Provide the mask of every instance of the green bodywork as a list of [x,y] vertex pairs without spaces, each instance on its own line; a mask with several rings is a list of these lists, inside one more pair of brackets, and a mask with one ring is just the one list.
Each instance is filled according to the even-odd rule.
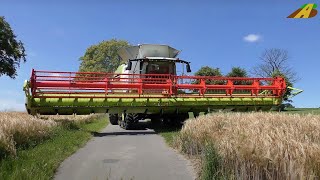
[[143,96],[130,98],[124,92],[125,99],[118,96],[113,98],[113,95],[107,95],[103,98],[74,98],[70,97],[60,98],[48,98],[44,96],[41,98],[32,98],[30,91],[29,84],[26,80],[24,87],[24,89],[26,96],[26,108],[30,114],[62,114],[66,115],[75,114],[106,113],[134,113],[157,114],[163,114],[182,113],[193,112],[195,113],[225,110],[236,111],[257,111],[261,110],[264,111],[269,110],[273,107],[281,104],[282,99],[277,97],[248,97],[193,97],[162,97],[160,98]]

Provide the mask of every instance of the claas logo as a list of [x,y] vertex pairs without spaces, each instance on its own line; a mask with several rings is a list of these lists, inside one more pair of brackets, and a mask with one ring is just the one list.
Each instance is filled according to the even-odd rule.
[[302,7],[297,10],[287,17],[288,18],[311,18],[316,16],[317,14],[317,9],[316,11],[317,5],[318,4],[304,4]]

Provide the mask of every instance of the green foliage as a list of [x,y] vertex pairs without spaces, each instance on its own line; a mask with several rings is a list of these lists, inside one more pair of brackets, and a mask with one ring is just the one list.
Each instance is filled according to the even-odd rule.
[[79,68],[79,72],[114,72],[121,63],[122,63],[120,58],[117,53],[117,51],[121,48],[130,46],[128,42],[124,40],[120,40],[112,39],[107,41],[103,41],[99,44],[90,46],[86,51],[84,55],[85,56],[80,57],[80,59],[81,63]]
[[54,174],[59,165],[64,159],[68,157],[85,144],[92,136],[91,132],[95,132],[100,130],[107,125],[108,121],[106,117],[101,116],[97,119],[90,122],[82,123],[73,122],[75,123],[71,125],[69,123],[61,125],[56,128],[52,137],[34,146],[26,148],[22,148],[18,149],[17,153],[17,157],[12,156],[8,156],[0,160],[0,179],[6,179],[10,180],[21,179],[27,180],[40,179],[53,179]]
[[285,112],[284,110],[283,112],[291,114],[300,114],[304,115],[311,114],[320,115],[320,108],[292,108],[289,107],[285,108]]
[[[244,68],[238,67],[233,67],[231,71],[227,74],[227,77],[248,77],[247,72]],[[240,81],[234,81],[234,83],[233,81],[234,85],[246,85],[250,84],[250,82]]]
[[213,144],[210,143],[205,146],[203,153],[203,161],[201,175],[201,179],[205,180],[222,179],[230,179],[225,177],[224,178],[222,171],[222,158],[221,158]]
[[155,128],[154,126],[154,131],[158,134],[160,134],[165,140],[167,144],[171,146],[173,145],[173,141],[176,136],[177,136],[180,131],[181,127],[166,127],[156,126]]
[[16,39],[16,36],[10,26],[5,20],[5,18],[0,16],[0,76],[5,75],[9,76],[11,78],[15,78],[17,74],[17,69],[20,65],[21,61],[25,62],[26,58],[25,49],[22,42],[21,41]]
[[219,68],[212,68],[208,66],[203,66],[205,67],[201,67],[195,74],[197,76],[222,76],[222,74]]
[[[201,67],[195,74],[197,76],[222,76],[222,74],[219,68],[214,68],[207,66],[203,66],[205,67]],[[214,80],[206,80],[206,84],[221,84],[222,82]],[[196,80],[196,81],[192,83],[194,84],[198,84],[200,83],[199,80]]]
[[[282,73],[279,71],[275,71],[272,75],[272,77],[283,77],[285,79],[286,83],[286,85],[292,87],[293,85],[287,77],[287,76]],[[289,99],[291,95],[291,91],[292,91],[291,89],[287,89],[286,92],[283,97],[283,100],[287,102],[291,102],[293,101]]]
[[286,108],[284,109],[291,108],[295,108],[295,106],[294,106],[290,103],[286,103],[282,105]]
[[238,67],[233,67],[231,71],[232,72],[230,72],[225,76],[230,77],[247,77],[248,75],[247,76],[247,72],[244,68]]

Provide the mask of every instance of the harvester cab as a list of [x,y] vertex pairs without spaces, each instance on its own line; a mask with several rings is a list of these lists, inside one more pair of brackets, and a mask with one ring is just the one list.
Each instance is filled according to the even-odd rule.
[[190,64],[191,63],[177,58],[179,51],[167,45],[157,45],[145,44],[126,48],[120,49],[118,55],[128,63],[120,65],[116,72],[112,73],[88,72],[66,72],[44,71],[32,70],[31,76],[30,80],[25,82],[24,89],[26,96],[26,109],[31,114],[38,114],[53,115],[60,114],[69,115],[73,114],[108,113],[111,124],[118,124],[125,129],[130,129],[139,121],[147,118],[157,122],[160,121],[171,124],[180,123],[189,117],[192,112],[196,117],[201,112],[207,113],[217,111],[264,111],[281,105],[287,87],[284,79],[280,77],[268,78],[199,76],[186,75],[182,73],[178,75],[177,70],[177,65],[181,63],[187,72],[191,72]]
[[191,72],[190,62],[185,61],[175,57],[181,52],[169,46],[165,45],[160,45],[142,44],[144,45],[133,46],[126,48],[120,49],[118,53],[123,61],[128,61],[127,64],[122,64],[116,71],[116,73],[125,74],[165,74],[176,75],[177,73],[176,67],[178,63],[185,64],[187,72]]

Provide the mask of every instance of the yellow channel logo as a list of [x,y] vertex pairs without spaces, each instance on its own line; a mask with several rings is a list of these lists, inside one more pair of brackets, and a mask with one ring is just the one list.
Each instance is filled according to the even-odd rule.
[[317,9],[316,11],[317,5],[318,4],[304,4],[301,8],[297,9],[297,10],[287,17],[288,18],[311,18],[316,16],[317,14]]

